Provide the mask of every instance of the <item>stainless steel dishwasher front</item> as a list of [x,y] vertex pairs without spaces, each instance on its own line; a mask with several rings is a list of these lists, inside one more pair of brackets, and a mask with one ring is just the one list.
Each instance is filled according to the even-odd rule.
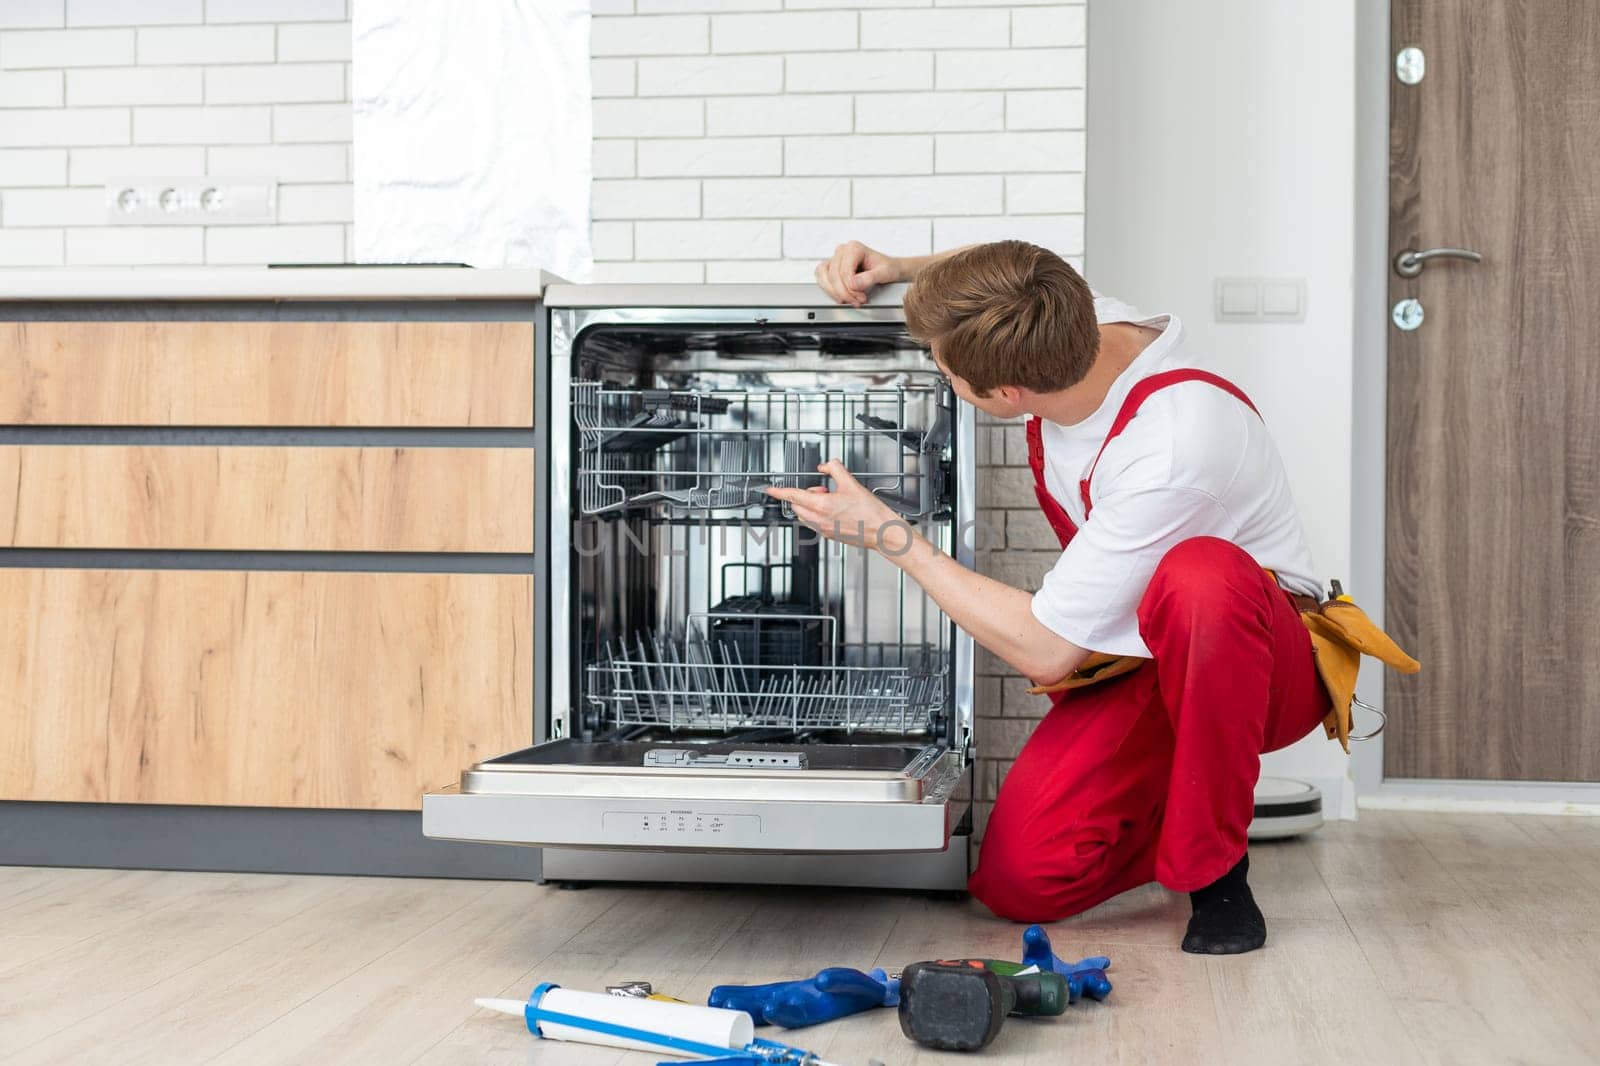
[[[626,851],[628,879],[651,879],[652,855],[663,879],[683,875],[682,854],[722,855],[720,880],[739,879],[741,854],[765,863],[752,879],[958,887],[965,872],[972,751],[973,645],[923,592],[881,556],[815,538],[763,491],[767,485],[816,486],[818,460],[837,457],[914,529],[970,566],[975,552],[974,418],[907,332],[897,300],[858,309],[831,306],[810,286],[552,286],[548,291],[548,371],[539,384],[547,489],[543,511],[548,644],[534,746],[466,768],[459,785],[424,797],[423,828],[430,837],[553,847],[573,879],[619,877],[618,861],[576,861]],[[950,856],[919,865],[919,852]]]

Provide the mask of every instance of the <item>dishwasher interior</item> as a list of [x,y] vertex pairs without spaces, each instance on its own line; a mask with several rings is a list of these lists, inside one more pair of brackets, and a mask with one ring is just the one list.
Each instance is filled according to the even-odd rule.
[[574,315],[552,344],[550,740],[468,769],[456,793],[428,796],[429,834],[559,847],[803,853],[943,851],[964,810],[971,727],[971,646],[932,599],[883,556],[821,538],[764,491],[768,486],[823,487],[817,464],[835,457],[904,520],[889,542],[914,528],[947,553],[968,554],[957,533],[971,528],[972,428],[944,379],[897,319],[780,321],[771,313],[639,322],[637,316]]

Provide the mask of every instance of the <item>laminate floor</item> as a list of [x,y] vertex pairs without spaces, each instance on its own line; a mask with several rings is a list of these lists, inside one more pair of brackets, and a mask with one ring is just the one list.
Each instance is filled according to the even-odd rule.
[[[1021,927],[995,920],[977,904],[897,894],[824,890],[598,887],[575,891],[517,883],[0,867],[0,1063],[11,1064],[480,1064],[645,1066],[661,1057],[535,1040],[516,1019],[475,1010],[474,996],[522,997],[540,980],[593,990],[622,979],[645,979],[682,998],[701,1001],[712,984],[803,977],[826,965],[898,967],[914,960],[953,955],[1016,956]],[[1177,951],[1188,902],[1151,885],[1049,929],[1061,955],[1110,954],[1116,989],[1107,1003],[1075,1005],[1059,1020],[1012,1020],[981,1057],[922,1052],[904,1040],[887,1009],[786,1036],[837,1063],[1050,1063],[1592,1063],[1600,1060],[1600,819],[1369,812],[1357,823],[1334,823],[1308,838],[1252,848],[1252,880],[1270,924],[1269,947],[1248,957],[1196,958]]]

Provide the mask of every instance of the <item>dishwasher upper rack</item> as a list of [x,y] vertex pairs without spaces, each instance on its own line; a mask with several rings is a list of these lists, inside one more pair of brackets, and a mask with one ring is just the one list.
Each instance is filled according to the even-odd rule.
[[946,707],[949,655],[936,645],[883,643],[837,645],[838,661],[816,666],[744,664],[737,647],[692,634],[685,640],[653,633],[609,643],[601,660],[587,665],[587,701],[611,727],[652,726],[702,732],[770,728],[796,732],[815,731],[913,735],[930,733]]
[[841,458],[854,476],[906,519],[930,518],[948,507],[949,452],[953,426],[953,396],[943,381],[893,386],[770,387],[662,389],[580,380],[571,384],[573,418],[578,430],[577,501],[581,515],[605,515],[658,506],[679,516],[777,506],[763,491],[767,487],[808,487],[826,482],[815,470],[822,459]]

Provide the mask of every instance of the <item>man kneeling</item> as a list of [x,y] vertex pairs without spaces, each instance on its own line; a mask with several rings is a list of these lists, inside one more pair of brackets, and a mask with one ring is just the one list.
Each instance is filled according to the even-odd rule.
[[1246,836],[1261,753],[1288,745],[1313,730],[1330,710],[1298,606],[1320,591],[1282,463],[1266,427],[1241,389],[1194,366],[1179,321],[1172,315],[1146,316],[1113,299],[1097,298],[1070,265],[1043,248],[1011,240],[920,259],[896,260],[852,242],[818,269],[818,280],[837,300],[860,304],[874,282],[913,281],[904,305],[909,329],[926,346],[960,399],[1002,419],[1028,414],[1027,440],[1037,499],[1063,550],[1036,593],[1014,588],[965,568],[904,525],[836,460],[823,465],[833,490],[773,489],[818,533],[879,550],[926,590],[978,643],[1051,692],[1052,707],[1026,744],[1000,790],[969,887],[997,915],[1022,921],[1048,921],[1071,915],[1151,880],[1191,895],[1193,914],[1181,947],[1193,953],[1247,952],[1265,943],[1265,923],[1247,884]]

